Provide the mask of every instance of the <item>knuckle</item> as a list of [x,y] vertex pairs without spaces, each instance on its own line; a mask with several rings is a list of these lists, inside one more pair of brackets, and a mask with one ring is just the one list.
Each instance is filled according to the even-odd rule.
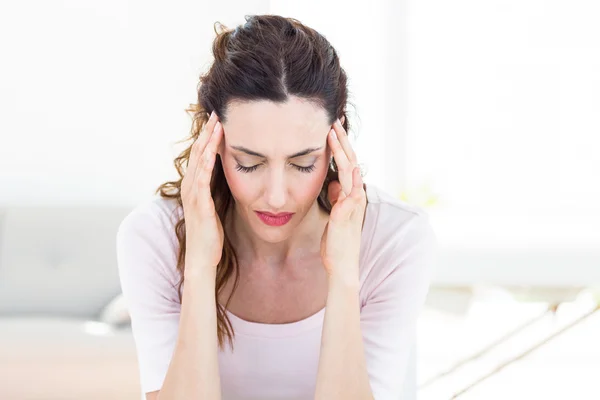
[[206,151],[205,153],[204,151],[200,157],[199,161],[201,166],[203,167],[206,163]]
[[206,151],[204,155],[203,154],[202,164],[205,169],[209,168],[210,163],[211,155],[209,151]]

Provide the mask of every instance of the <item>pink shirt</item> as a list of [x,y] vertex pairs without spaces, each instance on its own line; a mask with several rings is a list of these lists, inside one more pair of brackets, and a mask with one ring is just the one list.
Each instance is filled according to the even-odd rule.
[[[436,258],[437,240],[426,212],[419,207],[403,202],[367,183],[368,202],[360,249],[360,287],[361,327],[371,388],[376,400],[399,399],[416,330],[417,318],[426,298]],[[137,352],[142,390],[146,393],[161,389],[177,340],[180,309],[177,290],[179,278],[176,263],[178,244],[173,225],[182,212],[174,200],[157,197],[136,207],[121,223],[117,236],[117,254],[122,291],[129,308]],[[235,333],[234,354],[227,348],[219,353],[219,365],[223,400],[252,399],[312,399],[314,394],[325,309],[303,320],[286,324],[266,324],[247,322],[228,312]]]

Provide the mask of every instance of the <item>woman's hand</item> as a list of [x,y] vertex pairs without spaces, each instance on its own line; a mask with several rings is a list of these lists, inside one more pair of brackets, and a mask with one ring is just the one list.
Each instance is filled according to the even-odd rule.
[[321,242],[321,257],[328,276],[339,277],[349,282],[358,282],[358,268],[363,219],[366,205],[366,194],[355,154],[351,147],[346,132],[338,119],[329,134],[327,139],[333,153],[338,168],[339,180],[330,183],[328,189],[328,197],[332,205],[329,221],[324,231]]
[[217,152],[223,135],[222,124],[218,121],[218,117],[213,111],[207,123],[192,146],[187,168],[181,184],[181,195],[184,213],[186,234],[186,254],[185,271],[196,268],[216,268],[221,258],[224,238],[223,227],[215,208],[210,189],[210,183]]

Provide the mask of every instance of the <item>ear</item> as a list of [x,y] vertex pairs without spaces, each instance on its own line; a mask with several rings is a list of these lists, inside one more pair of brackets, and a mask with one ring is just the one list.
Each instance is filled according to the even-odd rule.
[[344,124],[345,118],[343,115],[340,119],[341,124],[343,125]]
[[329,201],[332,206],[333,207],[337,201],[341,191],[342,191],[342,187],[340,182],[338,181],[332,181],[329,183],[328,190],[328,197]]

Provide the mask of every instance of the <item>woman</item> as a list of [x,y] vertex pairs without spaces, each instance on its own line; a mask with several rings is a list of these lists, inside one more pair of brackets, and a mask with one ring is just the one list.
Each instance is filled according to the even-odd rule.
[[335,51],[323,36],[293,19],[270,15],[246,17],[246,23],[233,30],[221,30],[213,43],[214,63],[200,82],[191,136],[193,143],[174,161],[181,179],[160,185],[158,197],[137,207],[122,223],[117,236],[118,262],[123,292],[129,307],[139,363],[141,385],[147,399],[399,399],[418,316],[428,290],[436,241],[426,213],[418,207],[407,205],[371,185],[364,185],[347,134],[347,79]]

